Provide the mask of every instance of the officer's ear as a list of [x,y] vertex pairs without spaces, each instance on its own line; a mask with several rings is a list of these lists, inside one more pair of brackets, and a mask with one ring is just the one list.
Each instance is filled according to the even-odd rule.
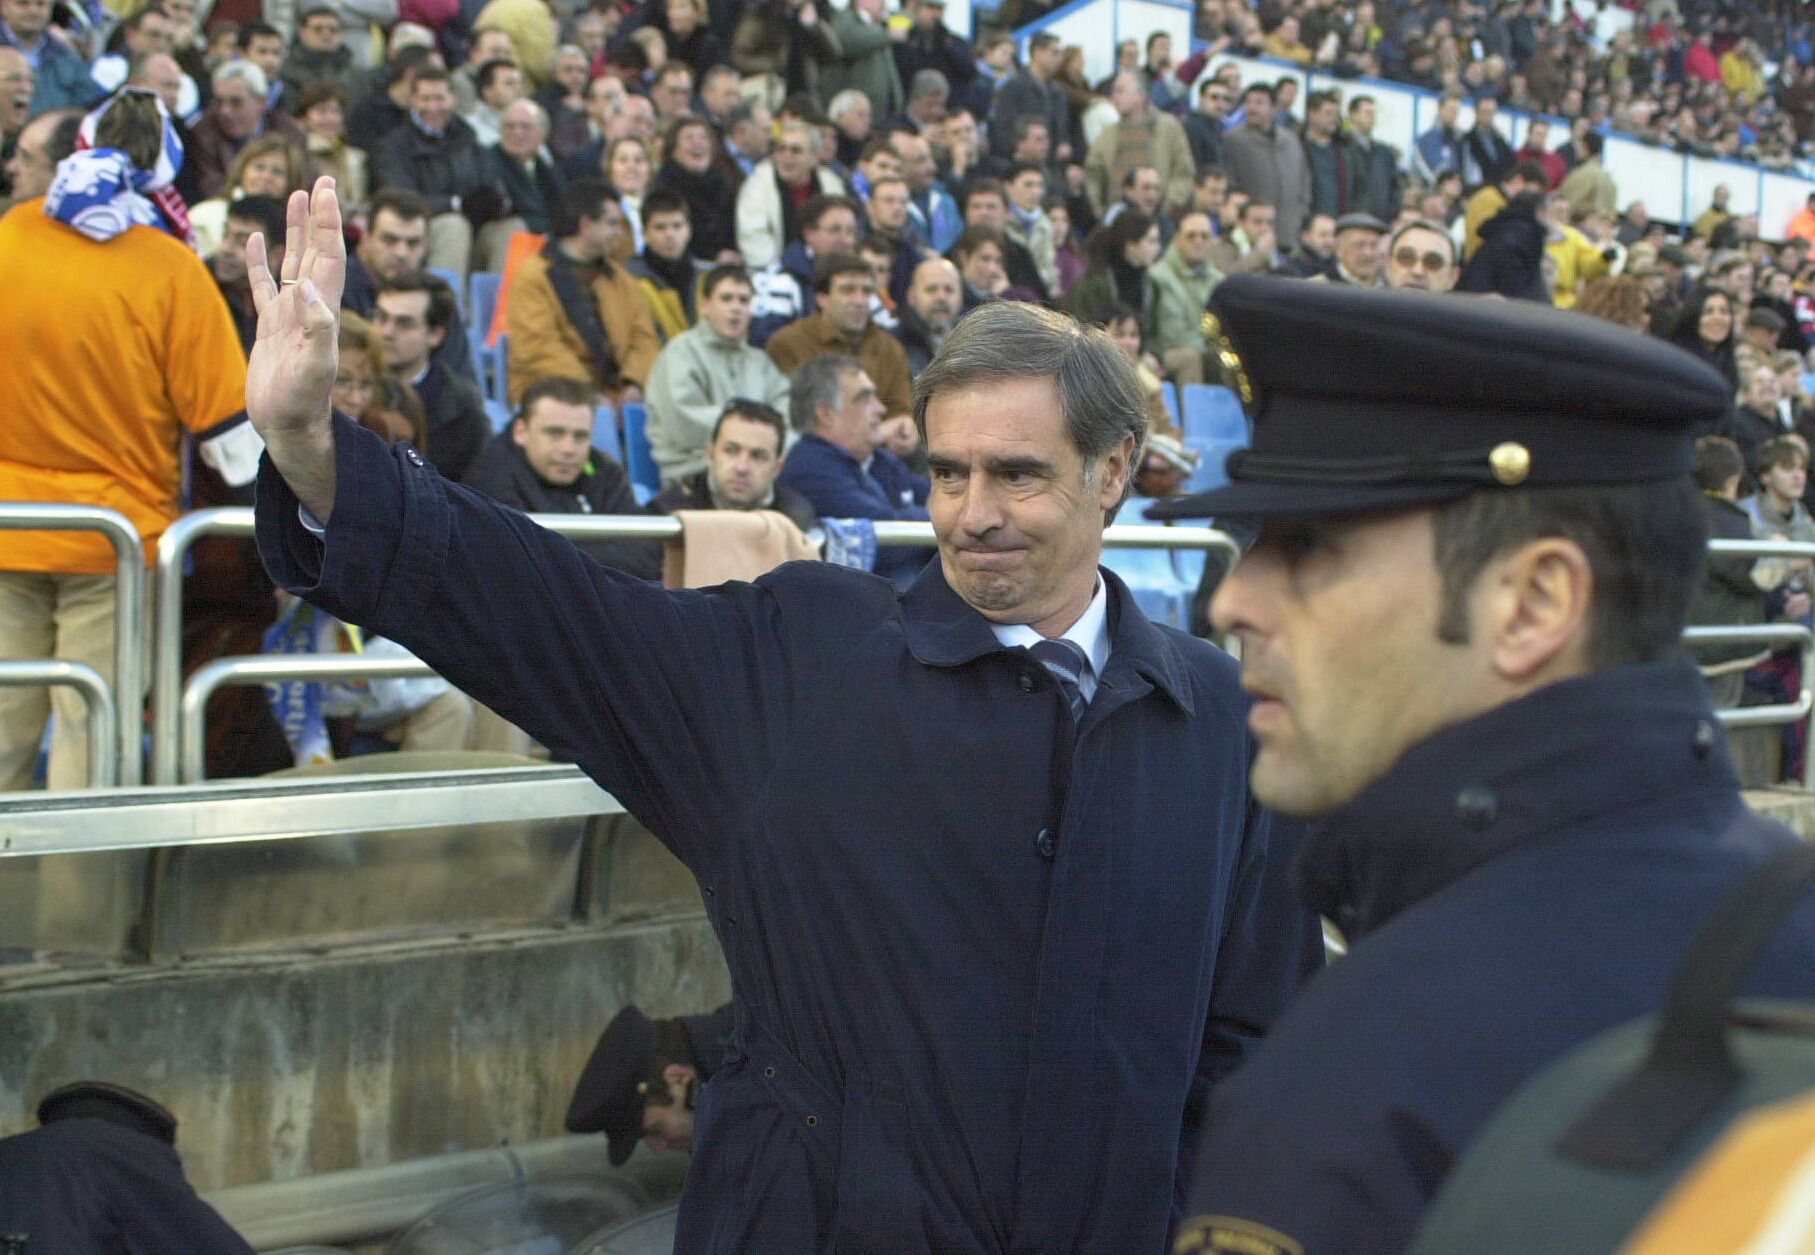
[[1520,688],[1535,687],[1588,671],[1590,652],[1590,615],[1595,589],[1592,567],[1582,547],[1571,539],[1552,536],[1521,545],[1494,562],[1483,572],[1474,619],[1478,630],[1487,634],[1492,666],[1501,679]]

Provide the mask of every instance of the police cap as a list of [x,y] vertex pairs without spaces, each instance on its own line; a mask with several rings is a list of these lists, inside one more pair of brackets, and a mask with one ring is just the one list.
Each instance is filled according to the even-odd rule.
[[605,1029],[586,1064],[565,1117],[565,1128],[574,1133],[604,1132],[607,1136],[609,1162],[616,1167],[628,1160],[642,1134],[647,1080],[657,1047],[657,1026],[633,1004],[622,1009]]
[[152,1098],[126,1087],[102,1081],[78,1081],[55,1089],[41,1099],[36,1112],[40,1125],[48,1125],[62,1120],[93,1119],[129,1128],[169,1145],[174,1145],[177,1121],[171,1112]]
[[1251,447],[1228,456],[1228,486],[1155,505],[1152,518],[1322,516],[1441,504],[1478,492],[1549,486],[1611,486],[1688,476],[1693,469],[1693,442],[1725,414],[1730,394],[1722,375],[1680,349],[1601,320],[1528,302],[1297,283],[1263,276],[1231,276],[1216,288],[1209,305],[1225,366],[1237,374],[1252,423]]

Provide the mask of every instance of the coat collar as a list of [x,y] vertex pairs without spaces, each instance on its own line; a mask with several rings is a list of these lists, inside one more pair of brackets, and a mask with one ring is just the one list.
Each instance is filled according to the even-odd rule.
[[[903,629],[908,648],[917,661],[929,666],[957,667],[1003,649],[983,617],[948,585],[939,559],[933,559],[900,598]],[[1110,570],[1099,568],[1109,600],[1110,659],[1102,681],[1112,685],[1119,674],[1129,670],[1146,680],[1189,716],[1195,709],[1192,688],[1174,644],[1145,616],[1122,581]]]
[[1353,940],[1501,854],[1565,832],[1599,814],[1610,814],[1691,790],[1736,793],[1739,784],[1700,677],[1692,664],[1676,661],[1616,667],[1558,683],[1443,731],[1411,748],[1389,773],[1313,827],[1298,865],[1299,893],[1305,904],[1329,917]]

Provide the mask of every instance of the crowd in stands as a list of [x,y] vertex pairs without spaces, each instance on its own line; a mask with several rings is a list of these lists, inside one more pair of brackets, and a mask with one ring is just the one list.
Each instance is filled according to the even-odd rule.
[[[124,86],[158,102],[185,156],[173,179],[141,178],[147,222],[194,250],[245,353],[257,332],[246,255],[255,232],[281,261],[285,198],[331,174],[349,233],[339,408],[373,430],[414,445],[448,477],[529,510],[556,512],[772,508],[791,518],[924,519],[930,486],[911,410],[911,384],[965,313],[992,300],[1047,302],[1111,333],[1133,360],[1149,397],[1153,443],[1142,475],[1155,493],[1179,491],[1199,466],[1166,386],[1224,382],[1228,364],[1202,314],[1217,283],[1233,272],[1441,293],[1456,289],[1572,306],[1675,341],[1726,373],[1736,393],[1731,428],[1747,488],[1762,484],[1782,439],[1806,438],[1805,357],[1815,330],[1815,201],[1789,225],[1731,213],[1725,188],[1693,223],[1666,223],[1628,202],[1601,161],[1604,131],[1781,166],[1806,150],[1815,120],[1809,25],[1794,4],[1652,0],[1617,34],[1572,17],[1553,24],[1542,0],[1489,3],[1201,0],[1193,51],[1160,34],[1121,45],[1113,74],[1087,83],[1082,50],[1045,31],[1018,45],[998,26],[968,41],[946,28],[941,0],[852,0],[835,10],[816,0],[553,0],[390,5],[382,0],[168,0],[106,8],[97,0],[0,0],[0,129],[10,217],[46,215],[77,151],[97,146],[90,112]],[[1379,75],[1443,92],[1436,124],[1406,153],[1376,137],[1377,106],[1364,87],[1303,93],[1291,78],[1251,78],[1221,55],[1262,53],[1343,76]],[[198,651],[247,652],[275,607],[244,547],[224,595],[197,578]],[[641,406],[661,489],[639,495],[612,455],[631,409]],[[660,549],[642,542],[597,542],[600,560],[646,576],[660,575]],[[187,504],[241,500],[245,489],[202,466]],[[71,422],[21,385],[12,426]],[[1514,147],[1500,106],[1560,114],[1567,127],[1534,120]],[[880,573],[910,580],[926,553],[882,549]],[[495,312],[468,302],[471,275],[499,275]],[[0,437],[0,470],[39,455],[17,438]],[[0,275],[29,237],[0,231]],[[253,743],[217,718],[224,758]],[[1046,9],[1010,0],[996,20],[1027,21]],[[178,414],[192,435],[224,416]],[[150,493],[173,510],[175,481]],[[57,333],[39,309],[38,340]]]

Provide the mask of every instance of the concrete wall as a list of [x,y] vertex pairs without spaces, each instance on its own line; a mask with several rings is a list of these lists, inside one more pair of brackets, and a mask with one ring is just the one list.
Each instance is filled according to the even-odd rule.
[[565,926],[420,937],[341,949],[239,955],[183,964],[33,970],[0,990],[0,1136],[32,1127],[32,1107],[42,1093],[73,1078],[104,1077],[146,1091],[173,1108],[180,1120],[179,1145],[196,1186],[203,1189],[296,1177],[555,1136],[581,1066],[609,1018],[628,1001],[660,1016],[711,1008],[728,998],[728,975],[688,874],[638,826],[621,819],[599,851],[600,905],[595,916]]

